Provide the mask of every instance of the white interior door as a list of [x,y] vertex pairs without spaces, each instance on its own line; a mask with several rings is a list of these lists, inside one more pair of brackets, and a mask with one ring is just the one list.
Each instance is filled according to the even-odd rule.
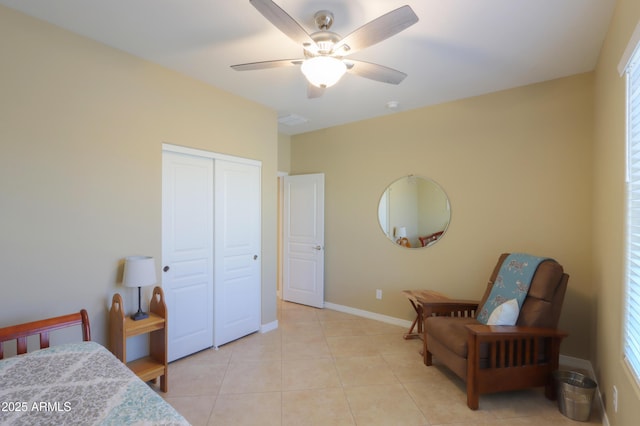
[[214,343],[216,347],[259,330],[261,315],[261,209],[261,192],[260,167],[252,165],[223,161],[215,161],[215,248],[214,325]]
[[172,361],[212,346],[213,336],[213,212],[213,163],[211,159],[163,151],[162,216],[163,275],[162,279],[168,311],[168,360]]
[[284,176],[283,238],[283,299],[289,301],[320,308],[324,307],[324,174],[309,174],[305,175]]

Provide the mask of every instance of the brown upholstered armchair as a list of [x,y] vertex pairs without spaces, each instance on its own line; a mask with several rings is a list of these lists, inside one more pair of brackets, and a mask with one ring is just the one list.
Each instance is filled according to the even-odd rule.
[[546,260],[540,263],[533,277],[526,297],[520,309],[515,326],[495,326],[481,324],[476,318],[476,312],[488,298],[502,265],[508,254],[502,254],[491,276],[482,300],[478,303],[450,300],[423,304],[424,336],[424,363],[431,367],[433,356],[466,382],[468,407],[474,410],[479,407],[479,395],[489,393],[544,386],[546,398],[552,399],[556,398],[552,372],[558,368],[560,343],[567,334],[556,329],[569,277],[563,270],[562,266],[553,260]]

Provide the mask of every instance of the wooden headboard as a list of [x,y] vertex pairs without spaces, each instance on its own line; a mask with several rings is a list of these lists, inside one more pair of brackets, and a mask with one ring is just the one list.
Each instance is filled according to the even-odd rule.
[[39,334],[40,338],[40,349],[49,348],[49,333],[55,330],[78,325],[82,326],[83,341],[91,341],[89,317],[86,310],[82,309],[80,312],[52,318],[0,328],[0,359],[4,358],[3,344],[7,341],[17,340],[17,354],[23,354],[27,352],[27,337]]

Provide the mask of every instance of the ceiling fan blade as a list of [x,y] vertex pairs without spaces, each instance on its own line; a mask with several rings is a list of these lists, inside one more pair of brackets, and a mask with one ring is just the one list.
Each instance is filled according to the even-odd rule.
[[376,81],[397,85],[401,83],[407,75],[400,71],[380,65],[362,61],[350,60],[352,59],[344,61],[347,66],[347,72]]
[[249,63],[233,65],[232,64],[231,68],[237,71],[246,71],[264,69],[282,67],[292,66],[299,65],[305,60],[301,59],[288,59],[286,60],[279,60],[265,61]]
[[318,87],[310,83],[307,83],[307,96],[309,99],[318,98],[322,96],[324,94],[325,88]]
[[333,52],[344,51],[344,55],[350,54],[375,44],[388,38],[404,30],[417,22],[418,18],[410,6],[406,5],[389,12],[371,21],[352,32],[337,43],[334,47]]
[[250,0],[251,4],[268,20],[282,32],[297,43],[307,46],[313,46],[315,43],[308,33],[304,30],[302,26],[274,2],[269,0]]

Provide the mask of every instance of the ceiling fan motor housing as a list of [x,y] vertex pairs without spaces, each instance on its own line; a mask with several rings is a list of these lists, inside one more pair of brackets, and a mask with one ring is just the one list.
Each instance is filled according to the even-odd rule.
[[309,56],[326,55],[331,55],[338,52],[333,52],[333,48],[337,42],[341,41],[341,36],[333,32],[329,31],[319,31],[309,35],[315,42],[316,46],[304,46],[305,55]]
[[332,25],[334,21],[334,17],[333,13],[327,10],[320,10],[314,14],[314,20],[317,26],[321,31],[325,31],[329,29]]

